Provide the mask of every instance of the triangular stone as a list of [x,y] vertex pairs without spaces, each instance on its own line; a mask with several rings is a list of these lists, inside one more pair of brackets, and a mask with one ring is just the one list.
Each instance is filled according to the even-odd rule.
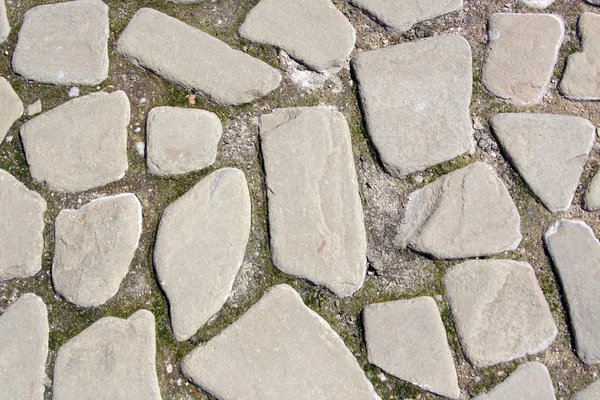
[[555,400],[554,388],[548,370],[543,364],[536,362],[530,362],[522,365],[505,380],[487,393],[474,398],[473,400],[506,400],[510,399],[529,400]]

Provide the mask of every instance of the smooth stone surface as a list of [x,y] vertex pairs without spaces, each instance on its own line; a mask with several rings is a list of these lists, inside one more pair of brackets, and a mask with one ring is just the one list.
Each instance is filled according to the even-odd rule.
[[38,99],[38,100],[31,104],[27,105],[26,110],[26,112],[27,116],[33,116],[38,114],[42,112],[42,103],[40,99]]
[[52,280],[56,291],[69,301],[83,307],[95,307],[104,303],[116,294],[122,281],[126,275],[138,244],[142,226],[142,209],[138,198],[133,194],[121,194],[97,199],[76,210],[62,210],[57,217],[55,225],[55,251],[52,269]]
[[272,45],[284,50],[293,58],[318,71],[338,69],[345,64],[354,47],[356,36],[355,29],[340,11],[334,6],[330,0],[306,0],[300,1],[278,0],[261,0],[247,15],[245,20],[239,29],[240,36],[251,41]]
[[196,384],[218,399],[259,399],[263,400],[338,399],[380,399],[355,358],[335,331],[317,314],[305,306],[300,296],[289,285],[277,285],[271,289],[240,318],[204,345],[198,347],[185,357],[180,365],[182,372]]
[[283,272],[296,276],[327,288],[339,296],[350,296],[362,286],[366,271],[366,236],[363,214],[348,125],[342,113],[320,108],[291,108],[277,110],[271,114],[262,116],[260,122],[261,147],[266,177],[271,248],[274,265]]
[[62,192],[77,192],[99,187],[122,178],[128,169],[127,154],[127,128],[130,118],[130,107],[128,98],[122,90],[110,93],[100,92],[72,100],[34,118],[23,125],[21,129],[21,135],[27,160],[32,178],[38,182],[47,184],[52,190]]
[[451,259],[475,257],[490,255],[517,248],[522,238],[520,231],[520,215],[508,191],[491,166],[481,162],[476,162],[439,178],[435,181],[410,194],[404,217],[399,229],[398,242],[402,246],[438,259]]
[[453,399],[459,399],[460,393],[455,366],[448,342],[445,329],[435,300],[430,297],[418,297],[418,298],[367,305],[363,312],[363,321],[369,362],[397,377],[439,395]]
[[361,53],[353,59],[352,63],[359,85],[359,94],[368,132],[386,171],[395,177],[402,177],[454,158],[466,152],[471,147],[472,133],[469,107],[472,92],[471,50],[467,41],[459,36],[448,35]]
[[520,106],[530,106],[540,103],[547,91],[564,37],[565,27],[561,17],[549,14],[526,14],[496,13],[489,16],[488,29],[488,43],[485,62],[483,66],[482,81],[486,88],[495,95]]
[[156,353],[155,323],[153,314],[146,310],[139,310],[127,319],[105,317],[99,320],[71,339],[58,350],[54,367],[53,400],[78,400],[103,398],[114,400],[140,400],[161,399],[155,363]]
[[17,45],[13,53],[12,68],[18,74],[29,80],[60,85],[98,85],[108,77],[109,58],[107,45],[109,32],[108,6],[99,0],[79,0],[53,4],[41,5],[28,10],[23,17],[23,23],[19,32]]
[[235,278],[243,261],[251,225],[251,203],[247,184],[243,171],[232,168],[224,168],[216,171],[204,178],[185,194],[166,208],[161,218],[157,233],[153,258],[159,282],[168,299],[170,310],[171,323],[175,339],[181,341],[189,339],[203,325],[222,308],[232,289]]
[[505,380],[487,393],[473,398],[473,400],[505,400],[509,399],[528,400],[555,400],[555,396],[554,389],[550,375],[547,368],[543,364],[536,362],[528,362],[520,366]]
[[478,368],[483,368],[541,352],[547,348],[557,336],[557,329],[543,293],[537,281],[532,267],[527,263],[504,259],[467,261],[452,268],[446,275],[444,281],[448,301],[455,323],[463,351],[471,364]]
[[222,124],[217,115],[211,112],[202,110],[172,107],[158,107],[151,110],[148,114],[146,127],[147,139],[147,164],[149,172],[154,175],[161,176],[176,175],[202,169],[213,164],[216,158],[218,143],[222,134]]
[[600,380],[598,380],[593,383],[584,389],[578,392],[569,399],[571,400],[595,400],[600,399]]
[[532,8],[543,9],[547,8],[548,7],[555,2],[553,1],[555,0],[519,0],[520,3]]
[[4,42],[7,38],[10,32],[10,25],[7,16],[6,8],[4,0],[0,0],[0,44],[4,43]]
[[223,105],[236,105],[250,102],[265,95],[279,86],[282,77],[278,71],[262,61],[254,58],[243,52],[233,49],[222,41],[181,21],[149,8],[141,8],[135,15],[117,42],[117,51],[131,62],[154,72],[164,78],[188,89],[192,89],[205,95],[212,100]]
[[566,211],[570,207],[588,156],[593,144],[596,128],[589,120],[578,117],[548,114],[507,113],[496,115],[490,119],[490,126],[508,160],[518,172],[532,191],[551,212]]
[[47,203],[37,192],[30,190],[6,171],[0,169],[0,223],[0,281],[16,278],[25,278],[35,275],[41,268],[42,256],[44,245],[43,233],[45,224],[44,219]]
[[9,82],[4,78],[0,76],[0,144],[4,139],[8,131],[15,121],[21,117],[24,111],[23,104],[18,95],[14,90]]
[[566,300],[578,356],[585,364],[595,364],[600,363],[600,302],[600,289],[600,245],[591,228],[582,221],[560,220],[548,229],[544,236],[545,242],[560,280]]
[[589,184],[583,198],[583,206],[586,210],[591,211],[595,211],[600,210],[600,173],[596,171],[596,173]]
[[49,325],[46,306],[41,298],[32,293],[25,293],[0,316],[0,397],[7,399],[43,400],[45,388],[44,383],[46,378],[45,367],[48,354]]

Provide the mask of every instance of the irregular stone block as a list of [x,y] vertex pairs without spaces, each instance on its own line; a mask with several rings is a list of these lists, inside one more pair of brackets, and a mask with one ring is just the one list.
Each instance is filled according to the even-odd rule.
[[505,400],[509,399],[530,400],[556,400],[553,386],[550,375],[547,368],[543,364],[536,362],[528,362],[518,367],[507,379],[485,394],[473,398],[473,400]]
[[596,400],[600,398],[600,380],[598,380],[593,383],[584,389],[578,392],[569,399],[571,400]]
[[548,7],[555,2],[553,1],[555,0],[519,0],[519,2],[529,7],[540,9],[544,9]]
[[399,229],[398,242],[402,246],[438,259],[453,259],[475,257],[495,254],[517,248],[522,238],[520,231],[520,215],[508,191],[491,166],[482,162],[477,162],[441,177],[432,183],[410,194],[404,217]]
[[454,158],[466,152],[471,147],[472,133],[469,107],[470,107],[472,89],[471,50],[467,41],[460,36],[448,35],[361,53],[351,61],[358,81],[360,98],[367,129],[386,171],[394,176],[402,177]]
[[339,296],[350,296],[363,285],[366,268],[366,233],[348,125],[341,113],[317,108],[292,108],[275,110],[271,115],[263,115],[260,122],[261,145],[266,176],[271,247],[274,264],[281,271],[324,286]]
[[583,198],[583,205],[586,210],[591,211],[595,211],[600,210],[600,173],[597,172],[592,179],[588,186]]
[[154,72],[164,78],[188,89],[192,89],[205,95],[215,102],[225,105],[236,105],[250,102],[265,95],[279,86],[281,79],[280,73],[269,65],[238,50],[233,49],[218,39],[185,23],[150,8],[142,8],[135,15],[117,42],[117,51],[131,62]]
[[338,399],[380,399],[354,357],[334,330],[317,314],[305,306],[300,296],[289,285],[277,285],[270,290],[240,318],[204,345],[196,348],[182,360],[181,371],[196,384],[218,399],[259,399],[263,400]]
[[7,16],[6,8],[4,0],[0,0],[0,44],[2,44],[7,38],[10,32],[10,25]]
[[244,174],[240,169],[225,168],[216,171],[204,178],[185,194],[166,208],[161,218],[157,234],[153,258],[159,282],[169,301],[172,328],[175,339],[180,341],[188,339],[215,314],[220,310],[231,292],[235,278],[243,260],[251,226],[251,203],[247,184]]
[[127,128],[130,118],[129,100],[123,90],[111,93],[99,92],[72,100],[34,118],[23,125],[21,129],[21,135],[28,165],[33,179],[38,182],[47,184],[52,190],[63,192],[78,192],[98,187],[122,178],[128,169],[127,154]]
[[8,81],[4,78],[0,76],[0,144],[5,138],[7,133],[16,120],[18,120],[22,115],[24,111],[23,103]]

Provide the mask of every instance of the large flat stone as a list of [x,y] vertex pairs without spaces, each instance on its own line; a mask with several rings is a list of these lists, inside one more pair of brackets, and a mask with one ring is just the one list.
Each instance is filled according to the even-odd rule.
[[490,120],[490,126],[504,153],[532,191],[551,212],[566,211],[570,207],[589,153],[593,145],[596,128],[589,120],[578,117],[548,114],[507,113],[494,116]]
[[0,223],[0,281],[16,278],[25,278],[35,275],[41,268],[42,254],[44,246],[43,232],[45,227],[44,214],[46,210],[46,201],[36,192],[30,190],[6,171],[0,169]]
[[600,363],[600,302],[600,289],[600,244],[589,226],[581,221],[560,220],[550,227],[543,237],[560,280],[566,300],[578,356],[585,364],[595,364]]
[[6,8],[4,0],[0,0],[0,44],[2,44],[7,38],[10,32],[10,25],[7,16]]
[[161,399],[155,363],[156,353],[155,323],[153,314],[146,310],[139,310],[127,319],[105,317],[99,320],[71,339],[58,350],[54,367],[53,400],[75,400],[104,398],[114,400],[156,400]]
[[100,92],[72,100],[34,118],[23,125],[21,129],[21,135],[28,165],[33,179],[38,182],[47,184],[52,190],[63,192],[78,192],[98,187],[122,178],[128,169],[127,154],[127,128],[130,118],[129,100],[123,91],[109,93]]
[[346,121],[341,113],[317,108],[291,108],[277,110],[271,114],[262,116],[260,123],[261,147],[265,166],[272,256],[275,266],[284,272],[326,287],[339,296],[350,296],[362,286],[366,270],[366,237],[362,207],[353,157],[349,129]]
[[468,261],[453,267],[446,275],[444,281],[447,297],[465,357],[476,367],[483,368],[540,352],[546,349],[553,341],[557,335],[557,329],[543,293],[536,279],[533,269],[528,263],[501,259]]
[[250,102],[265,95],[277,87],[282,79],[280,73],[269,65],[238,50],[233,49],[218,39],[183,22],[150,8],[142,8],[135,15],[117,42],[117,51],[131,62],[154,72],[166,79],[184,87],[200,92],[216,102],[226,105],[235,105]]
[[569,399],[571,400],[596,400],[600,398],[600,380],[598,380],[593,383],[584,389],[578,392]]
[[0,144],[4,139],[8,131],[15,121],[21,117],[24,111],[24,106],[18,95],[14,90],[9,82],[4,78],[0,76]]
[[509,399],[530,400],[556,400],[553,385],[548,369],[543,364],[536,362],[528,362],[520,366],[505,380],[487,393],[472,399],[475,400],[505,400]]
[[243,260],[251,226],[251,207],[249,191],[244,174],[240,169],[225,168],[216,171],[204,178],[185,194],[166,208],[159,224],[154,251],[154,262],[159,282],[169,301],[172,328],[175,339],[181,341],[189,338],[216,313],[220,310],[231,292],[235,278]]
[[455,366],[448,342],[445,329],[435,300],[430,297],[418,297],[418,298],[367,305],[363,312],[364,330],[369,362],[399,378],[439,395],[453,399],[459,399],[460,393]]
[[505,186],[489,164],[477,162],[441,177],[432,183],[410,194],[404,217],[399,229],[399,245],[438,259],[450,259],[476,257],[517,249],[522,237],[520,231],[520,217],[517,209]]
[[0,316],[0,397],[7,399],[40,400],[44,399],[46,374],[45,370],[48,353],[49,328],[47,310],[46,306],[41,298],[32,293],[25,293]]
[[561,17],[549,14],[524,14],[496,13],[489,16],[488,29],[488,43],[485,62],[483,66],[482,77],[483,83],[488,90],[497,96],[520,106],[529,106],[540,103],[547,91],[564,37],[564,23]]
[[204,345],[197,348],[185,357],[181,364],[181,371],[196,384],[219,400],[232,399],[290,400],[311,399],[331,400],[344,399],[379,399],[373,388],[350,351],[345,346],[341,339],[320,316],[305,306],[299,295],[289,285],[277,285],[270,290],[240,318]]
[[591,211],[595,211],[600,210],[600,173],[596,171],[596,173],[589,184],[584,195],[583,200],[583,205],[586,210]]
[[436,37],[359,54],[352,61],[359,85],[359,94],[368,132],[386,171],[394,176],[402,177],[454,158],[466,152],[470,147],[472,139],[471,121],[469,111],[472,89],[471,52],[468,42],[459,36],[449,35]]
[[12,68],[18,74],[29,80],[60,85],[98,85],[107,78],[109,63],[107,42],[109,34],[108,6],[99,0],[79,0],[61,3],[41,5],[28,10],[23,17],[23,23],[19,32],[17,45],[13,53]]

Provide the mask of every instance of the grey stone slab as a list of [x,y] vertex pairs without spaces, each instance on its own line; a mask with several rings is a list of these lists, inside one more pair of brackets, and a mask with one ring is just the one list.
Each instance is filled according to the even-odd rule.
[[24,106],[18,95],[14,90],[9,82],[4,78],[0,76],[0,144],[4,139],[8,131],[15,121],[21,117],[24,111]]
[[21,135],[27,160],[32,178],[38,182],[47,184],[52,190],[63,192],[77,192],[99,187],[122,178],[128,169],[127,154],[127,128],[130,118],[130,107],[128,98],[122,90],[110,93],[100,92],[72,100],[32,119],[22,126]]
[[600,6],[600,0],[584,0],[588,3],[596,6]]
[[591,211],[595,211],[600,210],[600,173],[596,171],[596,173],[589,184],[584,195],[583,200],[583,206],[586,210]]
[[509,399],[530,400],[556,400],[551,378],[547,368],[543,364],[536,362],[528,362],[520,366],[505,380],[487,393],[476,397],[472,400],[505,400]]
[[480,369],[543,351],[553,342],[557,335],[557,329],[543,293],[536,279],[533,269],[528,263],[498,259],[467,261],[452,268],[446,275],[444,281],[447,297],[464,354],[471,364]]
[[488,42],[485,61],[482,73],[482,81],[486,88],[495,95],[519,106],[530,106],[540,103],[547,91],[564,37],[564,23],[561,17],[549,14],[528,14],[494,13],[489,17],[488,28]]
[[170,308],[171,323],[175,339],[180,341],[189,339],[203,325],[220,310],[231,292],[235,278],[243,260],[251,226],[251,203],[247,184],[243,171],[232,168],[224,168],[216,171],[204,178],[185,194],[166,208],[161,218],[157,234],[154,251],[154,263],[160,284],[167,296]]
[[218,39],[183,22],[150,8],[142,8],[135,15],[117,42],[117,51],[131,62],[154,72],[164,78],[188,89],[192,89],[205,95],[215,102],[225,105],[236,105],[250,102],[265,95],[279,86],[282,77],[278,71],[262,61],[252,57],[245,53],[234,49]]
[[42,299],[32,293],[25,293],[0,316],[0,397],[7,399],[40,400],[44,399],[45,388],[44,383],[46,376],[45,369],[48,352],[49,329],[47,309]]
[[366,237],[363,214],[348,125],[341,113],[318,108],[290,108],[277,110],[271,114],[262,116],[260,122],[261,146],[266,174],[271,248],[274,264],[281,271],[324,286],[339,296],[350,296],[362,286],[366,270]]
[[503,182],[499,179],[492,167],[485,163],[477,162],[446,175],[410,194],[404,217],[399,229],[398,242],[402,246],[438,259],[451,259],[475,257],[494,254],[517,248],[521,240],[519,213]]
[[217,146],[222,134],[222,124],[217,115],[209,111],[172,107],[158,107],[151,110],[148,114],[146,127],[147,141],[146,153],[148,170],[152,175],[165,176],[176,175],[202,169],[213,164],[217,155]]
[[541,9],[545,9],[555,2],[555,0],[519,0],[520,3],[532,8]]
[[290,400],[309,399],[333,400],[342,399],[380,399],[354,357],[334,330],[317,314],[305,306],[300,296],[289,285],[277,285],[271,289],[239,319],[205,344],[196,348],[181,361],[181,371],[196,384],[219,400],[232,399]]
[[41,5],[28,10],[23,17],[23,23],[19,32],[17,44],[13,54],[12,67],[15,72],[28,80],[59,85],[98,85],[108,77],[109,58],[107,45],[109,32],[108,6],[99,0],[79,0],[61,3]]
[[593,144],[596,128],[589,120],[578,117],[548,114],[508,113],[496,115],[490,119],[490,126],[505,155],[532,191],[551,212],[566,211],[570,207],[588,156]]
[[10,25],[7,17],[7,13],[6,9],[5,2],[4,0],[0,0],[0,44],[2,44],[7,38],[10,32]]
[[155,363],[156,353],[155,323],[153,314],[146,310],[139,310],[127,319],[105,317],[99,320],[71,339],[58,350],[54,367],[53,400],[85,400],[99,399],[124,400],[140,400],[161,399]]
[[351,60],[359,85],[359,94],[368,132],[386,171],[397,177],[402,177],[454,158],[469,150],[472,140],[472,130],[469,110],[472,91],[471,50],[467,41],[460,36],[446,35],[362,53]]
[[580,359],[587,364],[595,364],[600,363],[600,301],[598,294],[600,290],[600,244],[589,226],[581,221],[559,220],[547,230],[544,236],[545,242],[559,277],[567,303],[569,315],[572,326],[577,353]]
[[6,171],[0,169],[0,223],[0,281],[16,278],[26,278],[34,275],[40,270],[44,245],[43,233],[44,229],[44,214],[46,210],[46,201],[36,192],[30,190]]
[[397,377],[441,396],[457,400],[460,396],[460,390],[453,358],[449,347],[445,329],[435,300],[430,297],[418,297],[418,298],[367,305],[363,312],[364,332],[369,362]]
[[126,275],[138,244],[142,226],[142,210],[140,202],[134,194],[121,194],[97,199],[76,210],[62,210],[57,217],[55,224],[55,250],[52,268],[52,278],[55,290],[69,301],[83,307],[95,307],[104,303],[116,294],[122,281]]
[[333,70],[341,68],[347,61],[354,47],[356,36],[355,29],[340,11],[334,6],[330,0],[306,0],[302,1],[276,0],[261,0],[247,15],[245,20],[239,28],[239,35],[251,41],[273,45],[284,50],[293,58],[318,71]]
[[578,392],[571,397],[570,400],[596,400],[600,398],[600,380],[597,380],[584,389]]

